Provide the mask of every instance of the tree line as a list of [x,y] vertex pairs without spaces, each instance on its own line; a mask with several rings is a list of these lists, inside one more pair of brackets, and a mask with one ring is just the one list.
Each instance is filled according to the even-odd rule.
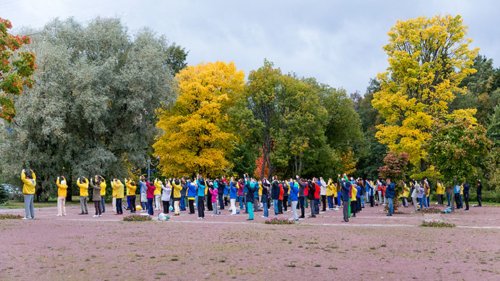
[[145,28],[132,36],[118,19],[95,19],[85,26],[72,19],[52,21],[36,33],[21,49],[36,56],[36,69],[24,92],[11,95],[4,89],[1,96],[12,102],[15,113],[1,124],[0,152],[2,156],[0,171],[6,181],[15,182],[21,168],[31,168],[38,173],[41,190],[54,190],[55,177],[65,175],[71,184],[78,176],[100,174],[110,177],[131,177],[143,174],[150,158],[159,160],[157,173],[166,176],[191,176],[198,173],[213,177],[221,175],[252,173],[257,177],[302,175],[332,177],[344,173],[373,178],[390,171],[388,163],[403,163],[395,175],[400,179],[418,178],[443,179],[448,182],[481,179],[498,188],[498,130],[500,70],[494,67],[492,60],[478,54],[478,49],[472,49],[461,16],[438,16],[431,18],[422,17],[398,22],[389,32],[389,43],[384,47],[389,59],[389,68],[370,81],[365,95],[354,93],[350,95],[343,89],[320,83],[316,79],[283,72],[267,59],[261,67],[245,75],[233,62],[215,62],[186,66],[187,50]]

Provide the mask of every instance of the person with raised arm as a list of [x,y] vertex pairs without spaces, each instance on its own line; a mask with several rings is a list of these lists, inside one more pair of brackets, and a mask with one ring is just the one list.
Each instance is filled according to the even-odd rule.
[[58,194],[57,205],[58,211],[57,216],[66,216],[66,210],[65,205],[67,193],[67,189],[68,187],[66,179],[64,176],[60,176],[62,177],[57,177],[56,184],[56,185],[58,189]]
[[31,220],[35,219],[34,206],[34,197],[36,186],[36,174],[30,169],[28,175],[24,168],[21,173],[21,178],[23,185],[22,192],[24,196],[25,216],[23,219],[27,219]]
[[84,215],[88,214],[88,209],[87,204],[88,196],[89,180],[85,177],[79,177],[77,180],[77,185],[79,188],[79,195],[81,211],[80,215]]

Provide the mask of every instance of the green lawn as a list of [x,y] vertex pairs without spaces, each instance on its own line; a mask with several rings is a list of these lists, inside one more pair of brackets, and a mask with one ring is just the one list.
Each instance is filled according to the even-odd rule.
[[[0,204],[0,209],[23,209],[24,207],[24,202],[20,201],[10,200],[3,204]],[[52,199],[47,202],[35,202],[34,205],[35,208],[56,207],[57,207],[57,201]],[[73,202],[66,202],[66,204],[79,204],[78,197],[79,196],[74,196],[73,198]]]

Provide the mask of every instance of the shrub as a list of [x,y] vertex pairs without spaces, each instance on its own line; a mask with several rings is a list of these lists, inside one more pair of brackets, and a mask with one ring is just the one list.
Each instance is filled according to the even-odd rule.
[[123,221],[150,221],[153,219],[149,216],[137,215],[128,215],[123,218]]
[[442,212],[442,210],[438,208],[434,207],[428,207],[430,208],[425,208],[420,210],[421,213],[426,214],[437,214]]
[[423,227],[431,227],[444,228],[448,228],[455,227],[456,225],[452,223],[449,223],[441,221],[425,221],[420,225]]
[[0,214],[0,220],[11,219],[21,219],[22,217],[21,215],[7,214]]
[[265,221],[265,224],[285,225],[293,224],[295,223],[294,221],[282,218],[273,218]]

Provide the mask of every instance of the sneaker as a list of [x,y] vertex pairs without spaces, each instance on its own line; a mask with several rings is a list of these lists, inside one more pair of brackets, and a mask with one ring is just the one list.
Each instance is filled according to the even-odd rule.
[[98,215],[98,217],[101,217],[103,215]]
[[93,215],[94,218],[98,217],[98,215]]
[[27,217],[23,217],[22,220],[28,220],[28,218]]
[[58,217],[63,216],[60,214],[55,215]]

